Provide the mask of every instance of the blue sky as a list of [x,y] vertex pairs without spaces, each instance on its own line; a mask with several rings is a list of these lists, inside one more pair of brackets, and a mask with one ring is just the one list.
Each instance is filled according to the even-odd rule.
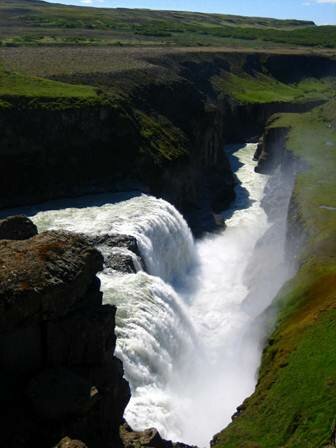
[[118,7],[141,8],[181,10],[212,12],[253,16],[258,16],[282,18],[291,18],[313,20],[318,24],[336,24],[336,0],[181,0],[77,0],[48,0],[51,2],[86,6],[107,7]]

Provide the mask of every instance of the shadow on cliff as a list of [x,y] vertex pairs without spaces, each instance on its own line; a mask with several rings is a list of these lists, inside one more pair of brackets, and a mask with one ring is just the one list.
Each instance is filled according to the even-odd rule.
[[[236,183],[235,190],[236,198],[233,204],[234,205],[221,213],[221,214],[225,219],[229,219],[233,216],[234,212],[238,209],[246,209],[250,207],[253,202],[250,198],[248,191],[243,187],[236,176]],[[246,143],[241,143],[239,144],[233,144],[226,147],[225,150],[229,160],[231,168],[234,174],[240,169],[243,165],[235,155]]]

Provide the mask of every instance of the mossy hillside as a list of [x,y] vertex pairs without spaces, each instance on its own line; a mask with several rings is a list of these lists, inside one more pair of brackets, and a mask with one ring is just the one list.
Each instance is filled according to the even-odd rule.
[[214,448],[320,448],[327,446],[334,437],[336,409],[335,395],[336,391],[336,353],[335,349],[336,327],[336,205],[334,168],[336,164],[335,100],[307,114],[283,114],[270,125],[274,127],[288,126],[290,130],[287,147],[306,164],[307,169],[298,175],[294,193],[301,224],[307,237],[298,273],[282,290],[277,300],[278,316],[277,325],[264,352],[255,393],[244,402],[245,407],[240,416],[225,430],[216,437]]
[[282,102],[302,102],[320,99],[328,99],[331,92],[336,88],[336,81],[334,78],[316,79],[306,79],[295,84],[286,84],[268,75],[261,73],[256,73],[252,75],[242,72],[238,73],[227,73],[221,77],[214,77],[213,82],[215,88],[219,93],[232,96],[239,102],[243,104],[259,103]]

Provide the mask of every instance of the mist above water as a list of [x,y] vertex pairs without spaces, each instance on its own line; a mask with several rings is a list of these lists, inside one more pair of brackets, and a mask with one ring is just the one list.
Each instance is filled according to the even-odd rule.
[[[254,390],[266,325],[260,317],[290,274],[284,255],[287,210],[290,190],[277,199],[278,188],[265,188],[271,184],[267,176],[255,173],[253,158],[255,146],[251,144],[230,149],[232,165],[238,177],[237,197],[233,208],[225,212],[227,229],[194,243],[191,233],[183,218],[173,206],[164,201],[146,195],[122,197],[105,196],[98,202],[98,197],[79,203],[37,212],[33,218],[40,230],[53,228],[70,230],[95,235],[114,233],[130,234],[136,237],[148,272],[139,271],[135,274],[123,274],[107,269],[100,275],[105,302],[117,304],[117,355],[123,362],[126,376],[132,389],[132,398],[126,411],[126,419],[133,428],[140,430],[155,426],[165,438],[205,447],[214,435],[228,424],[236,408]],[[261,204],[267,196],[274,200],[277,211],[274,222],[270,223]],[[103,246],[103,253],[111,249]]]

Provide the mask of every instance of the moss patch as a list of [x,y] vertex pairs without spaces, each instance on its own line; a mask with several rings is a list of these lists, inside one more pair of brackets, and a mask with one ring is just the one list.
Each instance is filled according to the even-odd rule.
[[160,160],[173,160],[187,154],[187,140],[182,131],[174,126],[165,117],[156,117],[154,118],[142,112],[138,111],[136,115],[140,128],[140,132],[143,142],[141,149],[141,153],[150,153],[156,162],[160,162]]

